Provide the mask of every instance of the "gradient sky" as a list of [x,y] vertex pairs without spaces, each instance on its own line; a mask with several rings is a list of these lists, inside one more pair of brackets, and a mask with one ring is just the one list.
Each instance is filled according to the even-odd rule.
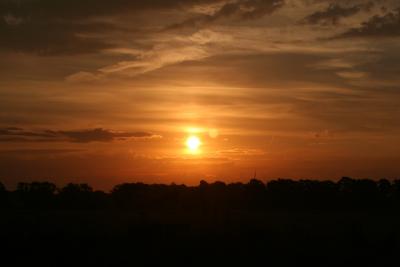
[[[154,0],[150,1],[120,0],[0,0],[0,180],[11,186],[17,181],[48,180],[61,184],[68,182],[87,182],[98,188],[107,188],[119,182],[141,181],[149,183],[175,183],[197,184],[199,180],[247,181],[257,169],[257,177],[264,180],[281,177],[335,179],[345,176],[379,178],[400,178],[400,2],[396,0],[220,0]],[[184,146],[185,140],[191,133],[197,135],[203,142],[199,153],[189,154]]]

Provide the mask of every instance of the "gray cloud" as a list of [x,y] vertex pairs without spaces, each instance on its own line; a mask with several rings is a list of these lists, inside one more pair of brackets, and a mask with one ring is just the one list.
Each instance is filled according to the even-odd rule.
[[[103,34],[115,33],[119,31],[126,31],[123,25],[118,25],[113,18],[125,15],[135,15],[144,10],[153,11],[163,9],[179,8],[185,6],[213,2],[209,0],[165,0],[143,1],[118,0],[114,1],[98,0],[87,0],[83,1],[75,0],[61,0],[57,1],[43,0],[6,0],[0,2],[0,50],[32,53],[46,56],[94,53],[110,48],[117,47],[110,37]],[[131,34],[132,29],[128,29]]]
[[363,23],[360,27],[355,28],[351,28],[351,29],[336,37],[337,38],[370,37],[393,37],[400,36],[400,8],[398,8],[390,12],[389,12],[382,16],[376,15],[367,21]]
[[16,25],[7,23],[5,20],[0,20],[0,48],[4,50],[12,51],[33,53],[41,55],[53,55],[78,54],[96,52],[104,49],[113,47],[113,43],[96,35],[106,31],[117,30],[116,27],[108,23],[95,22],[95,23],[78,22],[56,21],[51,22],[43,20],[33,20],[26,22],[20,23]]
[[26,131],[19,128],[9,127],[7,128],[0,128],[0,142],[76,142],[80,143],[99,142],[111,142],[117,140],[123,140],[133,138],[148,138],[157,137],[154,134],[146,132],[117,132],[108,130],[101,128],[82,130],[56,131],[52,130],[32,131]]
[[369,9],[373,6],[373,2],[366,4],[361,4],[348,7],[342,6],[337,3],[333,3],[328,6],[328,8],[322,11],[318,11],[306,17],[303,22],[307,24],[319,24],[328,25],[332,24],[334,25],[339,23],[341,19],[352,16],[358,13],[364,9]]
[[0,13],[5,15],[10,14],[14,15],[15,17],[28,18],[65,19],[72,19],[105,16],[125,13],[134,13],[143,10],[165,9],[176,8],[198,4],[203,4],[219,2],[223,2],[226,0],[154,0],[150,1],[132,0],[116,0],[112,1],[106,0],[87,0],[83,1],[79,0],[60,0],[56,1],[48,0],[20,0],[16,1],[12,0],[5,0],[0,2]]
[[176,24],[170,25],[166,30],[174,29],[178,29],[188,27],[197,27],[211,24],[221,19],[228,18],[239,20],[243,20],[256,19],[264,16],[273,12],[279,8],[284,5],[284,0],[241,0],[234,2],[229,2],[227,3],[210,15],[204,15],[195,17]]
[[56,155],[74,153],[82,152],[85,150],[77,149],[9,149],[5,150],[0,150],[0,156],[7,156],[28,155],[26,154],[38,156],[45,155]]

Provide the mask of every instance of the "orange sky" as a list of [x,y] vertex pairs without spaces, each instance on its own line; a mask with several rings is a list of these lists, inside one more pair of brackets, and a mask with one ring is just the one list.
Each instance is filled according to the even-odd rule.
[[[64,1],[23,0],[0,2],[0,173],[0,180],[11,186],[17,181],[48,180],[61,184],[68,182],[88,182],[99,188],[108,188],[116,183],[132,181],[197,184],[199,180],[247,181],[257,170],[257,177],[264,180],[281,177],[335,179],[345,176],[380,178],[399,178],[400,150],[400,90],[399,85],[400,5],[398,1],[272,0],[192,0],[134,1],[114,0]],[[198,135],[202,143],[197,154],[186,153],[185,142],[189,135]]]

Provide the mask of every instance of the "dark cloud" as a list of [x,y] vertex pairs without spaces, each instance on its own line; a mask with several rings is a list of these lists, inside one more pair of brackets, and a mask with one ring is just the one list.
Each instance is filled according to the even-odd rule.
[[356,14],[362,10],[372,8],[370,7],[374,4],[372,3],[356,5],[349,7],[345,7],[340,5],[336,3],[331,3],[327,9],[322,11],[318,11],[306,17],[303,22],[307,24],[324,24],[322,25],[336,24],[343,18],[349,17]]
[[169,8],[178,8],[182,6],[214,2],[210,0],[155,0],[151,1],[127,0],[117,0],[113,1],[101,0],[87,0],[83,1],[73,0],[60,0],[56,1],[46,0],[1,0],[0,5],[0,50],[31,53],[48,56],[95,53],[115,46],[111,38],[102,35],[124,29],[123,25],[119,26],[109,19],[101,23],[97,18],[107,18],[129,14],[134,14],[144,10],[155,10]]
[[73,153],[83,152],[85,150],[77,149],[8,149],[6,150],[0,150],[0,156],[4,156],[9,155],[7,156],[22,155],[28,155],[26,154],[39,156],[42,155],[55,155]]
[[382,16],[377,15],[373,17],[369,20],[365,22],[359,27],[353,28],[338,36],[335,38],[342,38],[365,37],[393,37],[400,36],[400,8],[397,8],[396,10],[389,12]]
[[135,0],[116,0],[112,1],[106,0],[59,0],[55,1],[51,0],[2,0],[0,3],[0,14],[7,15],[13,15],[20,18],[72,19],[76,19],[92,17],[107,16],[130,13],[134,13],[143,10],[148,10],[177,8],[197,4],[202,4],[224,2],[224,0],[153,0],[149,1]]
[[0,142],[76,142],[80,143],[99,142],[111,142],[117,140],[123,140],[131,138],[151,138],[156,136],[152,133],[144,132],[116,132],[100,128],[83,130],[69,131],[56,131],[52,130],[34,131],[24,131],[23,129],[10,127],[8,128],[0,128]]
[[147,138],[155,136],[151,133],[143,132],[114,132],[100,128],[96,129],[77,131],[64,131],[54,132],[54,133],[62,135],[74,142],[80,142],[84,143],[96,141],[101,142],[110,142],[116,139],[137,138]]
[[14,127],[8,127],[4,128],[0,128],[0,137],[6,136],[7,137],[24,137],[43,138],[51,138],[55,137],[54,134],[48,131],[39,132],[27,131],[24,130],[20,128]]
[[74,22],[58,21],[50,22],[42,20],[34,20],[17,24],[8,24],[5,20],[0,21],[0,48],[4,50],[11,51],[34,53],[41,55],[54,55],[77,54],[97,52],[103,49],[114,47],[110,41],[98,37],[94,37],[94,34],[101,33],[106,31],[117,30],[117,28],[111,24],[98,22],[94,23]]
[[229,2],[224,5],[214,13],[210,15],[204,15],[191,18],[180,23],[174,24],[166,28],[169,29],[177,29],[187,27],[197,27],[206,25],[211,24],[221,19],[228,18],[239,20],[243,20],[256,19],[264,16],[273,12],[284,4],[284,0],[240,0],[235,2]]
[[[227,86],[239,87],[266,88],[273,86],[280,88],[287,88],[288,84],[308,82],[329,86],[348,87],[346,81],[340,78],[330,69],[316,69],[314,66],[320,62],[330,59],[329,55],[321,54],[316,54],[288,52],[283,53],[259,53],[239,55],[225,55],[210,57],[201,61],[192,61],[184,62],[178,65],[167,67],[154,73],[160,79],[164,77],[171,77],[175,73],[179,73],[179,77],[185,77],[185,79],[209,80],[223,84]],[[150,75],[144,75],[142,79],[149,79]]]

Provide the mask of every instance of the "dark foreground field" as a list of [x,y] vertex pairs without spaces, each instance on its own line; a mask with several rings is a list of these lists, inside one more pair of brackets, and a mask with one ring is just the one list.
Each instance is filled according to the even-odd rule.
[[[1,266],[400,266],[400,216],[395,183],[383,188],[382,183],[366,183],[347,179],[345,186],[338,183],[326,184],[327,188],[335,186],[321,194],[316,194],[316,189],[304,190],[304,183],[282,181],[279,189],[253,181],[234,189],[222,184],[203,184],[199,187],[174,189],[174,194],[166,193],[171,186],[153,188],[140,184],[125,185],[123,194],[115,189],[109,194],[93,191],[81,186],[67,193],[60,190],[47,195],[43,193],[44,184],[28,185],[5,195],[0,223],[1,231]],[[41,188],[41,192],[35,192],[34,186]]]
[[132,212],[107,212],[103,211],[69,212],[20,212],[6,213],[1,222],[2,262],[7,264],[1,266],[109,266],[230,266],[234,265],[249,266],[399,266],[399,234],[400,217],[394,214],[380,213],[264,213],[190,214],[139,214]]

